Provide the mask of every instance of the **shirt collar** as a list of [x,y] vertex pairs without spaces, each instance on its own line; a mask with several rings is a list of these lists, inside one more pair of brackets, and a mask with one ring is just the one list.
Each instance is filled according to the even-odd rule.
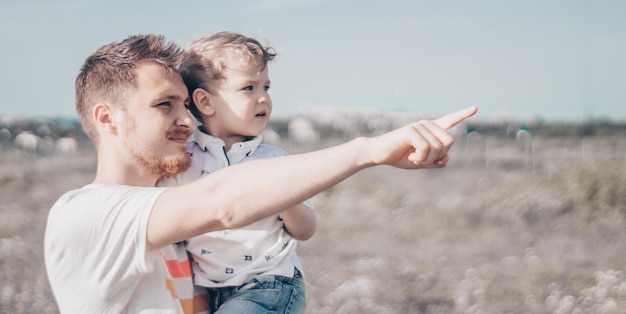
[[[198,125],[193,131],[191,136],[189,140],[190,143],[195,143],[200,148],[204,151],[210,150],[211,147],[219,147],[221,151],[225,145],[225,143],[222,139],[214,137],[202,131]],[[249,155],[253,153],[258,147],[262,141],[262,134],[247,141],[234,143],[228,153],[232,153],[236,152],[245,155]]]

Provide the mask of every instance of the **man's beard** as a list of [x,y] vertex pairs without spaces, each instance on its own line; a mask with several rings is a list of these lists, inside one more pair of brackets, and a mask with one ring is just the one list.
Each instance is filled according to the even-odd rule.
[[157,175],[160,177],[169,177],[187,170],[191,164],[191,159],[185,151],[184,151],[179,154],[159,158],[155,156],[147,156],[139,154],[134,154],[135,157],[150,174]]
[[[145,148],[146,143],[137,137],[136,126],[134,119],[131,116],[128,120],[128,139],[129,145],[132,155],[143,167],[148,173],[162,177],[169,177],[187,170],[191,165],[191,159],[185,150],[181,148],[181,152],[174,155],[167,156],[163,156],[153,153],[146,146]],[[176,129],[171,129],[167,131],[166,138],[172,137],[174,135],[179,134],[183,134],[188,138],[190,134],[190,130],[178,128]]]

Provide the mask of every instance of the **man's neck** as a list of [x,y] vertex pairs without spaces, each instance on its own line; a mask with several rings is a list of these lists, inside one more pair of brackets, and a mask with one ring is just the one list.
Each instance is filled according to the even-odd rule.
[[159,177],[144,170],[144,168],[134,163],[130,163],[126,160],[121,160],[121,159],[106,154],[98,154],[96,177],[93,183],[126,185],[139,186],[155,186]]

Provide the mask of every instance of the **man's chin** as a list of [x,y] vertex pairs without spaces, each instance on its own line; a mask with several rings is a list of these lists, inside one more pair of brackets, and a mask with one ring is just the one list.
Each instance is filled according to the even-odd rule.
[[164,161],[163,166],[160,172],[162,177],[170,177],[183,172],[190,168],[191,164],[191,159],[186,153],[182,156],[178,157],[178,155],[175,159],[171,159]]
[[182,172],[186,171],[191,165],[191,159],[186,152],[177,155],[164,158],[159,160],[153,159],[142,159],[144,165],[145,165],[149,172],[160,177],[170,177]]

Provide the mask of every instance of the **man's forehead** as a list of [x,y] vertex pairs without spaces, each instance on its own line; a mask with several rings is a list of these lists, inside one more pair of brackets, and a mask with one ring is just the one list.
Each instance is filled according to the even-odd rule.
[[184,83],[180,74],[176,70],[167,68],[157,64],[151,63],[153,64],[144,64],[136,68],[136,88],[146,88],[150,87],[155,88],[170,88],[170,85],[174,85],[178,88],[184,87]]
[[137,79],[150,80],[157,80],[177,78],[182,78],[178,72],[174,69],[151,61],[142,61],[137,64],[135,71],[137,75]]
[[186,99],[188,92],[180,74],[176,71],[155,63],[146,63],[138,66],[136,71],[137,75],[136,82],[136,93],[146,95],[148,94],[155,98],[178,99]]

